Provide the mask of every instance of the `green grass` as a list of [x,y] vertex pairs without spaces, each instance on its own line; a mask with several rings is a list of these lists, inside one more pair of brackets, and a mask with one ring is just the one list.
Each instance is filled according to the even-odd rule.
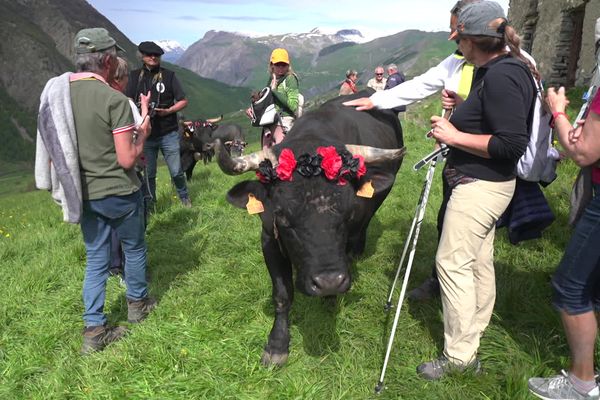
[[[85,252],[78,226],[64,224],[59,209],[44,191],[0,196],[0,327],[0,399],[373,399],[394,314],[384,314],[383,308],[423,182],[425,171],[413,172],[411,166],[433,146],[424,140],[428,116],[439,113],[437,102],[429,100],[408,112],[404,122],[408,153],[391,194],[370,224],[366,253],[355,262],[353,288],[335,301],[297,295],[291,313],[291,350],[288,365],[277,370],[260,366],[260,356],[272,323],[271,286],[260,249],[260,220],[226,203],[225,192],[237,182],[254,176],[232,177],[222,174],[215,163],[197,166],[190,188],[194,208],[179,207],[165,169],[160,168],[158,184],[158,212],[152,216],[147,234],[152,294],[161,301],[157,309],[144,323],[132,327],[127,338],[90,357],[80,357],[82,314],[81,288],[85,264]],[[541,239],[511,246],[503,229],[497,232],[496,244],[497,300],[492,322],[481,342],[480,354],[486,372],[481,376],[454,376],[432,384],[416,377],[415,366],[438,355],[444,342],[440,301],[404,305],[386,378],[386,389],[378,399],[528,399],[526,379],[535,374],[549,374],[567,365],[568,352],[560,323],[550,303],[549,277],[559,260],[570,233],[567,225],[568,195],[577,170],[571,162],[561,164],[559,179],[545,190],[557,218]],[[436,249],[435,217],[440,201],[440,180],[436,175],[409,285],[413,287],[429,274]],[[113,277],[108,281],[106,310],[111,323],[127,323],[124,290]],[[256,134],[251,131],[252,150],[258,149]]]

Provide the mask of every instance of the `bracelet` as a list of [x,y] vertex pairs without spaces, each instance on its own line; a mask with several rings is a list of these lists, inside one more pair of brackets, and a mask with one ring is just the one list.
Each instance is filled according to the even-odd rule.
[[557,118],[562,115],[563,116],[567,119],[568,122],[569,118],[568,115],[564,112],[553,112],[552,114],[552,118],[550,124],[550,126],[553,130],[555,127],[555,123]]

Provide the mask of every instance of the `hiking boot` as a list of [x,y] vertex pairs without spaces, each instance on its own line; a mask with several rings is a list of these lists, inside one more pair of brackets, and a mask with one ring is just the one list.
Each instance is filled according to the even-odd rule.
[[569,378],[569,375],[566,371],[562,370],[560,375],[549,378],[543,378],[535,377],[528,380],[529,391],[534,395],[542,399],[550,400],[555,399],[577,400],[578,399],[600,399],[600,391],[597,384],[590,392],[582,393],[578,392]]
[[155,299],[148,297],[136,301],[127,299],[128,307],[128,323],[138,323],[144,320],[152,310],[156,307],[157,303]]
[[85,327],[83,334],[83,342],[81,350],[81,354],[84,355],[103,350],[107,345],[120,339],[124,336],[127,331],[127,328],[123,326],[110,327],[104,326],[94,326],[90,327]]
[[192,203],[190,199],[188,198],[184,198],[180,200],[182,204],[185,208],[192,208]]
[[467,366],[461,366],[453,364],[443,355],[436,359],[420,364],[417,368],[418,375],[423,378],[429,380],[435,380],[440,379],[451,372],[458,372],[462,373],[471,370],[476,374],[481,373],[481,363],[477,358]]
[[408,299],[415,301],[425,301],[440,296],[440,287],[439,282],[436,278],[428,277],[422,284],[408,293]]

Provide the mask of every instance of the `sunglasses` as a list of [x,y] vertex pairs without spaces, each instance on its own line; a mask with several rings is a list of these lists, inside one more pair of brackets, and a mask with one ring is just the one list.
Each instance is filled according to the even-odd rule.
[[144,56],[149,57],[153,57],[157,58],[161,57],[161,54],[155,53],[144,53]]
[[277,62],[279,63],[275,63],[274,66],[279,67],[283,67],[288,66],[288,64],[284,62]]
[[378,76],[382,76],[385,74],[381,73],[377,73],[374,75]]

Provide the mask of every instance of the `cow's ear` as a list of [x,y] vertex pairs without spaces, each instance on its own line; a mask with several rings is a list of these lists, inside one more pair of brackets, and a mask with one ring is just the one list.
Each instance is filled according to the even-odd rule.
[[244,181],[235,185],[227,194],[226,198],[228,202],[235,206],[240,208],[245,209],[250,195],[254,195],[254,197],[264,203],[266,199],[266,191],[263,185],[258,181]]
[[375,191],[375,194],[389,190],[393,185],[395,181],[395,174],[379,170],[377,170],[370,173],[363,179],[365,182],[370,180]]

